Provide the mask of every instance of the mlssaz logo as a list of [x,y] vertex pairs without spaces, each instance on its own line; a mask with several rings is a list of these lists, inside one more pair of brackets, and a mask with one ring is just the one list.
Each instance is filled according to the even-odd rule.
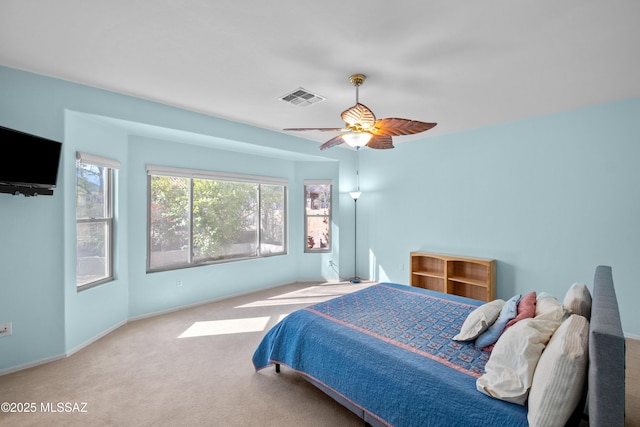
[[41,412],[53,412],[76,413],[87,413],[87,402],[41,402]]

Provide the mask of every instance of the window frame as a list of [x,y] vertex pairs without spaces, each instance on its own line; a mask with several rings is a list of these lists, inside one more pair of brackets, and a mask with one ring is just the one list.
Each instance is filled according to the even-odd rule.
[[[288,255],[288,180],[280,178],[192,169],[152,165],[147,165],[147,242],[146,273],[151,273],[210,265],[276,256]],[[238,183],[248,183],[257,185],[256,204],[256,255],[234,257],[221,259],[202,261],[197,261],[194,252],[194,203],[193,196],[195,179],[233,182]],[[151,262],[152,244],[151,233],[152,217],[151,219],[152,203],[151,181],[154,176],[161,176],[188,179],[189,192],[188,197],[189,237],[187,259],[186,263],[181,263],[152,267]],[[282,252],[269,252],[265,253],[261,252],[262,236],[262,227],[261,194],[260,189],[262,185],[283,186],[283,207],[284,211]]]
[[[96,155],[80,152],[76,152],[76,259],[76,290],[79,292],[115,280],[115,249],[114,245],[115,225],[115,174],[121,165],[119,161]],[[79,224],[101,224],[106,226],[107,230],[105,234],[105,275],[95,280],[79,284],[78,281],[78,235],[77,230]],[[103,197],[104,209],[104,217],[78,217],[78,191],[79,187],[78,172],[79,164],[89,165],[103,168],[105,177]]]
[[[304,206],[304,253],[328,253],[332,252],[333,242],[332,218],[333,208],[333,180],[304,180],[303,190],[304,194],[303,200]],[[313,185],[329,185],[329,210],[328,214],[321,214],[309,215],[307,211],[307,187]],[[319,248],[317,249],[309,248],[308,242],[309,234],[308,230],[309,218],[324,218],[327,217],[328,229],[328,246],[325,248]]]

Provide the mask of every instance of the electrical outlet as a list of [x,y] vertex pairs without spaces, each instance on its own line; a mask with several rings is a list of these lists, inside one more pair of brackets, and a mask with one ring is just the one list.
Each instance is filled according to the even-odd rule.
[[0,337],[4,336],[8,336],[12,335],[12,324],[11,322],[8,322],[4,323],[0,323]]
[[178,280],[176,283],[177,288],[178,287],[182,287],[182,280]]

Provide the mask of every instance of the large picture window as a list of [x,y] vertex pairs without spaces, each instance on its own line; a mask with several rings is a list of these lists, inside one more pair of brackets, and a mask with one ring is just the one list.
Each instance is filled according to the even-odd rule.
[[102,157],[83,153],[77,153],[76,168],[76,238],[77,242],[76,283],[78,291],[112,280],[114,276],[113,269],[113,230],[114,226],[113,211],[113,192],[114,172],[119,166],[119,162]]
[[327,252],[331,251],[331,206],[332,202],[331,197],[332,186],[331,181],[305,181],[304,189],[305,193],[305,252]]
[[280,179],[149,166],[148,170],[149,218],[148,243],[148,271],[166,270],[210,263],[274,255],[286,254],[286,181]]

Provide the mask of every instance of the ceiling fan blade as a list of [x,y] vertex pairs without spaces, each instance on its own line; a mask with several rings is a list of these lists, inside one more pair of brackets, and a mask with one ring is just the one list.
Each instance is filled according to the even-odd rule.
[[357,102],[357,104],[341,113],[342,119],[351,127],[357,128],[354,130],[367,130],[372,128],[376,122],[375,116],[371,110],[363,104]]
[[337,132],[343,132],[348,131],[348,129],[340,128],[285,128],[287,129],[283,129],[283,131],[318,131]]
[[396,136],[414,134],[426,131],[434,127],[438,123],[431,123],[399,118],[385,118],[385,119],[376,120],[375,127],[372,131],[375,135],[385,135]]
[[342,140],[342,135],[339,135],[329,140],[320,146],[320,150],[324,150],[330,148],[334,146],[339,145],[345,142],[343,138]]
[[368,147],[374,149],[388,149],[395,148],[392,142],[392,137],[389,135],[373,135],[370,141],[365,145]]

